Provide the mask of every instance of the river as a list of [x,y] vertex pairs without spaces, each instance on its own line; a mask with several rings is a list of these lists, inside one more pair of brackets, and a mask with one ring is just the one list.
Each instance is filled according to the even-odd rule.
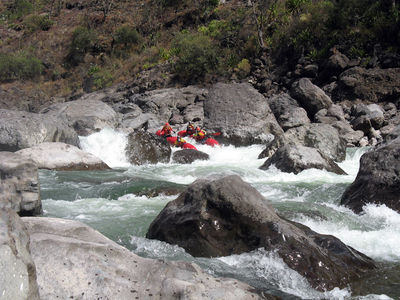
[[[211,155],[209,161],[198,161],[186,166],[173,163],[138,166],[129,165],[124,155],[124,148],[127,143],[125,134],[109,129],[105,129],[88,137],[80,137],[81,147],[103,159],[113,169],[108,171],[40,171],[41,196],[45,216],[77,220],[87,224],[140,256],[173,260],[193,261],[211,274],[218,276],[233,277],[286,299],[400,299],[400,214],[384,206],[367,205],[363,214],[357,215],[339,204],[340,198],[346,187],[355,179],[359,166],[359,159],[366,149],[349,147],[345,161],[339,164],[349,175],[338,175],[319,170],[306,170],[297,175],[284,173],[272,167],[267,171],[259,170],[265,159],[257,159],[264,145],[254,145],[246,147],[223,146],[216,148],[195,144],[198,149]],[[236,174],[253,186],[270,201],[280,215],[308,226],[318,233],[334,235],[347,244],[373,258],[380,268],[345,289],[338,288],[322,293],[314,290],[303,277],[291,269],[274,253],[260,249],[249,253],[218,258],[195,258],[185,252],[182,248],[144,237],[151,222],[168,202],[176,198],[176,193],[198,178],[205,177],[213,173]]]

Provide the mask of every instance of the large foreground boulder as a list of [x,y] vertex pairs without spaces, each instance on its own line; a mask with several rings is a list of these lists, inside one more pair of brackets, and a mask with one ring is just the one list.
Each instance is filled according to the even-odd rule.
[[223,132],[221,141],[237,145],[248,145],[254,143],[266,142],[271,140],[273,135],[279,135],[284,132],[277,122],[274,115],[269,107],[267,99],[248,83],[234,83],[230,84],[216,83],[210,90],[204,105],[204,127],[211,132]]
[[197,150],[191,149],[183,149],[177,151],[173,153],[172,160],[177,163],[184,164],[189,164],[197,160],[208,160],[210,156],[206,153]]
[[78,146],[79,142],[78,136],[74,130],[68,127],[68,125],[61,120],[53,116],[25,112],[0,109],[0,151],[11,151],[13,152],[22,149],[31,147],[44,142],[62,142]]
[[31,256],[29,246],[30,239],[25,227],[20,218],[4,201],[0,199],[0,275],[0,299],[39,300],[38,286],[36,280],[36,269]]
[[287,144],[278,149],[271,157],[267,159],[260,169],[267,170],[270,166],[275,165],[275,167],[284,172],[292,173],[297,174],[304,170],[314,168],[319,169],[323,169],[337,174],[342,175],[346,174],[333,160],[326,156],[317,149],[294,144]]
[[41,214],[42,208],[38,178],[38,169],[35,162],[18,154],[10,152],[0,152],[0,200],[8,203],[11,208],[21,215],[36,215]]
[[113,128],[117,127],[119,119],[117,113],[107,104],[98,100],[88,98],[90,99],[83,99],[62,103],[53,104],[41,111],[43,114],[52,116],[64,120],[72,128],[74,128],[78,135],[86,136],[99,131],[105,127],[109,127]]
[[159,162],[165,163],[169,162],[171,155],[171,148],[165,138],[160,137],[154,134],[142,130],[138,130],[133,132],[128,135],[128,143],[126,147],[126,154],[128,159],[130,163],[137,165],[150,164],[155,164]]
[[62,170],[98,170],[111,169],[104,162],[95,156],[74,146],[62,143],[42,143],[31,148],[27,148],[19,151],[17,153],[26,158],[31,159],[36,163],[39,169]]
[[337,129],[330,125],[318,123],[313,123],[287,130],[283,135],[276,138],[270,143],[269,143],[264,151],[260,154],[258,158],[263,158],[272,156],[275,152],[278,149],[284,145],[292,143],[317,149],[327,157],[338,162],[345,160],[346,150],[346,141],[340,135]]
[[341,204],[346,206],[358,213],[362,211],[363,206],[369,203],[379,204],[383,204],[396,211],[400,212],[400,138],[397,138],[387,144],[364,154],[361,158],[359,171],[355,180],[346,190],[342,196],[341,200]]
[[215,278],[201,270],[199,266],[192,263],[180,262],[169,262],[144,258],[138,256],[85,225],[76,221],[48,218],[22,218],[31,237],[30,245],[32,257],[37,267],[37,278],[41,299],[167,299],[257,299],[261,299],[250,286],[233,279]]
[[161,240],[181,246],[192,255],[208,257],[225,256],[247,252],[263,247],[269,251],[275,251],[285,262],[288,266],[307,278],[311,285],[319,290],[331,289],[335,287],[344,287],[353,279],[374,267],[374,263],[371,259],[343,243],[333,236],[317,234],[305,226],[280,218],[269,203],[258,191],[235,175],[231,175],[211,181],[205,179],[196,181],[192,184],[174,201],[169,202],[149,227],[147,237]]

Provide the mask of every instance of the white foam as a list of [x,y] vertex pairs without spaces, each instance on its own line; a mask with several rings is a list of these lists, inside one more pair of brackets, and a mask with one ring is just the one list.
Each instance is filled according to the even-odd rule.
[[299,218],[295,220],[309,227],[318,233],[334,235],[347,244],[378,261],[400,261],[400,253],[398,249],[400,249],[400,214],[383,205],[379,206],[371,204],[364,207],[364,213],[360,215],[355,214],[345,207],[332,205],[326,205],[336,210],[336,214],[332,214],[328,220],[316,220],[306,217]]
[[129,162],[128,162],[126,157],[125,150],[127,143],[127,136],[125,133],[116,131],[110,128],[105,128],[98,132],[93,134],[89,136],[85,137],[79,136],[80,146],[83,150],[92,154],[98,157],[104,161],[108,165],[112,168],[126,168],[130,166]]
[[249,253],[218,258],[220,260],[228,265],[237,269],[239,274],[246,274],[246,276],[268,282],[275,286],[280,290],[286,293],[291,294],[304,299],[342,299],[350,296],[350,291],[346,289],[342,289],[336,288],[331,291],[325,292],[324,293],[317,291],[311,287],[307,280],[295,271],[289,268],[277,254],[273,252],[266,252],[263,248]]

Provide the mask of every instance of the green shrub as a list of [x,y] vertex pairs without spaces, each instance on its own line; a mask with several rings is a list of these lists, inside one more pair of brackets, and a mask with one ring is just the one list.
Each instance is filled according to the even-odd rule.
[[34,79],[40,76],[44,68],[42,62],[37,58],[27,54],[22,53],[13,55],[11,54],[0,54],[0,81],[8,81],[20,79]]
[[113,81],[113,77],[110,71],[106,70],[102,70],[98,65],[92,65],[89,69],[87,74],[93,78],[93,84],[96,90],[102,89],[111,85]]
[[115,46],[116,45],[122,45],[126,48],[127,48],[132,45],[135,44],[139,43],[140,39],[141,38],[139,33],[133,28],[129,26],[123,26],[118,28],[114,34],[113,38]]
[[24,20],[24,25],[27,29],[28,31],[33,32],[39,30],[46,31],[50,29],[54,22],[50,19],[49,15],[45,14],[47,15],[32,15],[28,17]]
[[218,73],[219,58],[218,52],[218,48],[209,37],[199,33],[181,33],[175,38],[173,45],[175,49],[177,60],[175,64],[175,71],[179,76],[182,79],[189,82],[204,78],[205,74],[214,74]]
[[8,19],[11,20],[15,20],[20,18],[28,14],[32,13],[34,9],[34,5],[32,1],[26,0],[13,0],[10,4],[5,14]]
[[73,31],[72,38],[69,48],[69,52],[66,58],[67,63],[70,65],[75,66],[82,62],[85,54],[92,50],[94,46],[96,41],[96,37],[95,32],[85,27],[78,27]]

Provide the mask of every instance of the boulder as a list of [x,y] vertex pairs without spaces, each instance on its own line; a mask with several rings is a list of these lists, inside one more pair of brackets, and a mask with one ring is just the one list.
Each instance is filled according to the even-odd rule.
[[197,160],[208,160],[210,156],[206,153],[192,149],[183,149],[177,151],[173,153],[172,160],[177,163],[184,164],[190,164],[193,162]]
[[182,298],[187,299],[262,299],[254,291],[252,287],[233,279],[216,278],[205,272],[197,265],[187,262],[170,262],[145,258],[136,255],[127,249],[110,240],[95,230],[77,221],[48,218],[37,218],[32,217],[23,219],[31,238],[30,245],[32,257],[37,267],[37,281],[39,286],[41,299],[168,299]]
[[346,174],[333,160],[327,157],[318,150],[317,149],[294,144],[287,144],[279,148],[270,158],[269,157],[259,169],[266,170],[272,165],[275,165],[275,167],[284,172],[297,174],[304,170],[313,168],[320,169],[324,169],[331,172],[341,175]]
[[296,127],[310,123],[310,119],[308,118],[307,113],[304,109],[300,107],[295,99],[291,98],[288,94],[284,93],[284,94],[275,95],[269,98],[268,101],[270,107],[274,115],[282,129],[286,131],[286,130],[291,128]]
[[377,68],[367,69],[360,67],[353,67],[340,74],[336,87],[332,92],[332,99],[335,101],[339,101],[348,100],[352,101],[359,99],[362,101],[375,102],[392,101],[399,97],[400,93],[400,68],[395,68],[383,69]]
[[142,130],[136,130],[128,135],[128,142],[126,148],[126,154],[129,162],[136,165],[151,164],[155,164],[159,162],[167,163],[170,159],[171,155],[171,149],[167,141],[163,138],[151,133],[146,132]]
[[211,132],[222,132],[220,140],[223,143],[228,143],[236,145],[246,145],[270,141],[273,135],[279,135],[284,132],[276,120],[268,104],[267,99],[248,83],[234,83],[230,84],[218,83],[211,87],[207,98],[204,104],[204,127]]
[[299,103],[307,112],[310,118],[313,119],[315,114],[322,109],[327,109],[333,104],[329,96],[321,89],[315,85],[307,78],[301,78],[293,83],[290,91],[290,95],[299,102]]
[[348,68],[349,64],[350,61],[348,57],[336,50],[334,54],[329,57],[329,58],[323,66],[321,73],[319,76],[319,80],[325,81],[330,79],[334,76],[338,76],[341,73],[347,68]]
[[62,103],[54,104],[42,110],[41,113],[64,120],[72,128],[74,128],[78,135],[86,136],[99,131],[105,127],[109,127],[113,128],[117,127],[119,121],[117,113],[108,105],[105,103],[96,99],[87,98],[89,99],[83,99]]
[[[134,94],[130,96],[130,102],[135,104],[146,114],[151,114],[155,116],[158,121],[151,124],[145,129],[154,132],[166,122],[169,122],[173,116],[177,112],[183,116],[182,122],[195,121],[192,119],[199,119],[202,121],[204,116],[202,108],[202,101],[207,93],[207,90],[203,88],[193,86],[189,86],[184,88],[170,88],[153,90],[140,94]],[[175,116],[175,119],[180,119]]]
[[259,155],[259,159],[271,156],[277,149],[286,144],[291,143],[297,144],[317,149],[327,157],[335,161],[339,162],[344,160],[346,155],[346,142],[340,135],[337,129],[330,125],[318,123],[314,123],[289,129],[282,136],[278,137],[268,144],[265,150]]
[[18,154],[10,152],[0,152],[0,200],[8,203],[11,208],[21,215],[37,215],[42,213],[42,206],[40,196],[40,191],[38,177],[38,169],[34,161],[23,157]]
[[62,170],[98,170],[111,169],[104,162],[95,156],[74,146],[62,143],[42,143],[31,148],[27,148],[19,151],[16,153],[26,158],[31,159],[36,163],[39,169]]
[[30,253],[29,245],[30,239],[25,227],[21,219],[4,201],[0,199],[0,274],[0,294],[2,299],[40,300],[36,278],[36,269]]
[[341,199],[341,204],[347,206],[359,214],[362,210],[363,206],[369,203],[379,204],[383,204],[392,209],[400,213],[400,176],[399,172],[400,168],[400,138],[396,138],[388,143],[370,151],[362,155],[360,162],[360,168],[355,180],[345,191]]
[[375,104],[366,105],[362,104],[359,104],[352,107],[352,114],[356,119],[352,122],[354,128],[359,124],[368,123],[368,132],[370,128],[378,129],[381,128],[384,123],[385,119],[384,115],[384,111],[379,105]]
[[195,256],[206,257],[226,256],[251,251],[262,247],[269,251],[275,251],[289,267],[295,270],[307,279],[313,287],[319,290],[327,290],[336,287],[345,287],[352,280],[375,266],[371,259],[343,243],[335,237],[316,233],[305,226],[280,218],[275,212],[271,205],[255,188],[244,182],[236,174],[212,180],[202,179],[194,182],[176,199],[167,204],[150,226],[147,234],[148,238],[157,239],[181,246],[189,253]]
[[13,152],[21,149],[28,148],[43,142],[62,142],[78,146],[79,144],[79,140],[77,135],[73,129],[69,128],[67,124],[60,120],[52,116],[26,112],[0,109],[0,151],[11,151]]

